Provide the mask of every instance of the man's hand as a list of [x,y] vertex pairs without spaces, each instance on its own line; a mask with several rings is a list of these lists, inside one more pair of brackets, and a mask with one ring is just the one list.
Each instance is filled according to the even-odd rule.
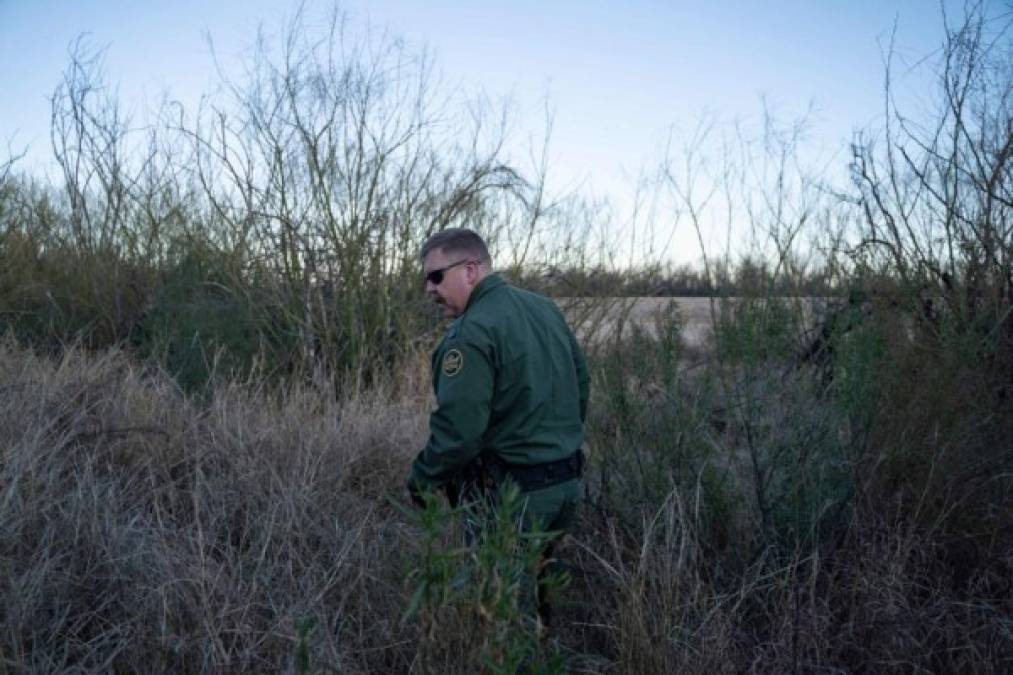
[[452,508],[456,508],[460,502],[460,485],[454,481],[450,481],[445,485],[443,489],[449,504]]
[[425,508],[425,501],[423,498],[423,491],[420,485],[410,478],[407,483],[407,489],[411,503],[417,508],[421,509]]

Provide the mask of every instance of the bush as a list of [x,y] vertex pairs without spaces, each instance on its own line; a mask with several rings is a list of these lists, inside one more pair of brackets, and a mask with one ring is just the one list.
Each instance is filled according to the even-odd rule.
[[[475,672],[480,663],[482,672],[510,675],[520,672],[543,673],[566,673],[566,662],[555,641],[542,643],[536,611],[538,584],[546,584],[552,596],[567,586],[565,576],[555,573],[543,574],[545,549],[559,534],[540,531],[537,525],[522,529],[524,503],[516,486],[509,482],[502,487],[493,503],[468,504],[451,511],[442,508],[442,498],[427,494],[425,509],[413,518],[421,531],[420,553],[406,577],[415,588],[404,618],[419,617],[421,634],[420,665],[424,672]],[[475,528],[474,542],[463,546],[448,534],[455,518],[470,520]]]
[[275,371],[289,372],[300,348],[296,326],[286,325],[287,314],[278,311],[276,301],[262,288],[247,285],[232,263],[220,254],[193,249],[168,272],[154,292],[145,315],[136,325],[130,340],[143,356],[153,358],[165,368],[186,391],[201,391],[215,378],[227,380],[247,377],[259,363]]

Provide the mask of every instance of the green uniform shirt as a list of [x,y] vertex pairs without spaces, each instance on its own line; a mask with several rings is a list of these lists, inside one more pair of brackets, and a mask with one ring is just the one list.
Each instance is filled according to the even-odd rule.
[[447,334],[432,356],[433,384],[438,406],[430,417],[430,440],[412,463],[410,480],[421,486],[441,487],[484,452],[493,453],[508,464],[532,465],[562,459],[572,454],[581,446],[589,392],[589,376],[584,356],[558,307],[547,298],[511,286],[494,273],[481,281],[473,290],[464,313],[451,324]]

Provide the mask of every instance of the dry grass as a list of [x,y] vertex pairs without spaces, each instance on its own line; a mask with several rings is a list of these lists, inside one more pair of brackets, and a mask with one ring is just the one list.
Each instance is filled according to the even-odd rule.
[[206,408],[194,407],[160,374],[139,369],[121,352],[92,357],[71,349],[57,364],[7,344],[0,352],[0,501],[3,664],[12,671],[256,672],[291,669],[300,624],[316,621],[310,644],[313,659],[347,673],[406,669],[404,643],[413,639],[398,622],[404,589],[399,579],[405,527],[385,501],[386,494],[399,494],[404,462],[421,439],[423,418],[416,403],[392,404],[381,393],[344,402],[324,387],[294,387],[280,397],[250,384],[223,385]]
[[872,514],[841,546],[797,555],[786,560],[764,555],[740,571],[721,568],[720,557],[696,536],[703,530],[695,521],[692,502],[675,490],[638,537],[625,536],[615,522],[585,520],[579,552],[574,592],[589,601],[580,609],[571,609],[571,630],[583,629],[582,640],[609,672],[634,673],[840,673],[869,672],[933,673],[940,672],[1008,673],[1013,666],[1013,611],[1008,584],[987,571],[976,575],[969,589],[954,587],[950,569],[938,559],[939,543]]
[[[406,572],[416,558],[420,533],[386,498],[400,495],[406,462],[423,441],[429,401],[422,357],[398,385],[342,397],[320,379],[278,391],[249,382],[223,383],[202,406],[187,400],[163,374],[140,367],[122,352],[89,355],[73,349],[55,361],[8,343],[0,346],[0,630],[0,672],[298,672],[300,660],[309,672],[425,672],[423,654],[441,654],[442,672],[480,672],[468,653],[469,636],[457,634],[420,635],[418,620],[402,620],[407,603]],[[661,502],[618,513],[606,502],[588,503],[577,531],[560,553],[573,578],[559,605],[556,637],[572,672],[649,673],[694,672],[1008,672],[1013,665],[1013,607],[1009,591],[1010,550],[997,547],[998,559],[956,584],[935,533],[911,526],[900,514],[860,505],[838,540],[785,557],[768,548],[746,559],[753,506],[740,504],[740,523],[716,539],[701,488],[674,479]]]

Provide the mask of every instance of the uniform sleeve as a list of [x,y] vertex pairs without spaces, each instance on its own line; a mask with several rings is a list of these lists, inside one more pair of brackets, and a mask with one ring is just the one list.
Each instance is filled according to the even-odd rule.
[[587,413],[590,391],[590,378],[586,358],[574,334],[571,330],[569,336],[573,357],[573,361],[577,379],[579,394],[580,417],[582,424],[586,422]]
[[437,402],[437,408],[431,413],[429,424],[430,435],[426,446],[416,457],[412,465],[410,481],[425,486],[440,487],[453,478],[455,474],[474,460],[481,453],[483,437],[488,427],[494,383],[494,370],[491,353],[479,343],[457,339],[448,343],[438,363],[434,361]]

